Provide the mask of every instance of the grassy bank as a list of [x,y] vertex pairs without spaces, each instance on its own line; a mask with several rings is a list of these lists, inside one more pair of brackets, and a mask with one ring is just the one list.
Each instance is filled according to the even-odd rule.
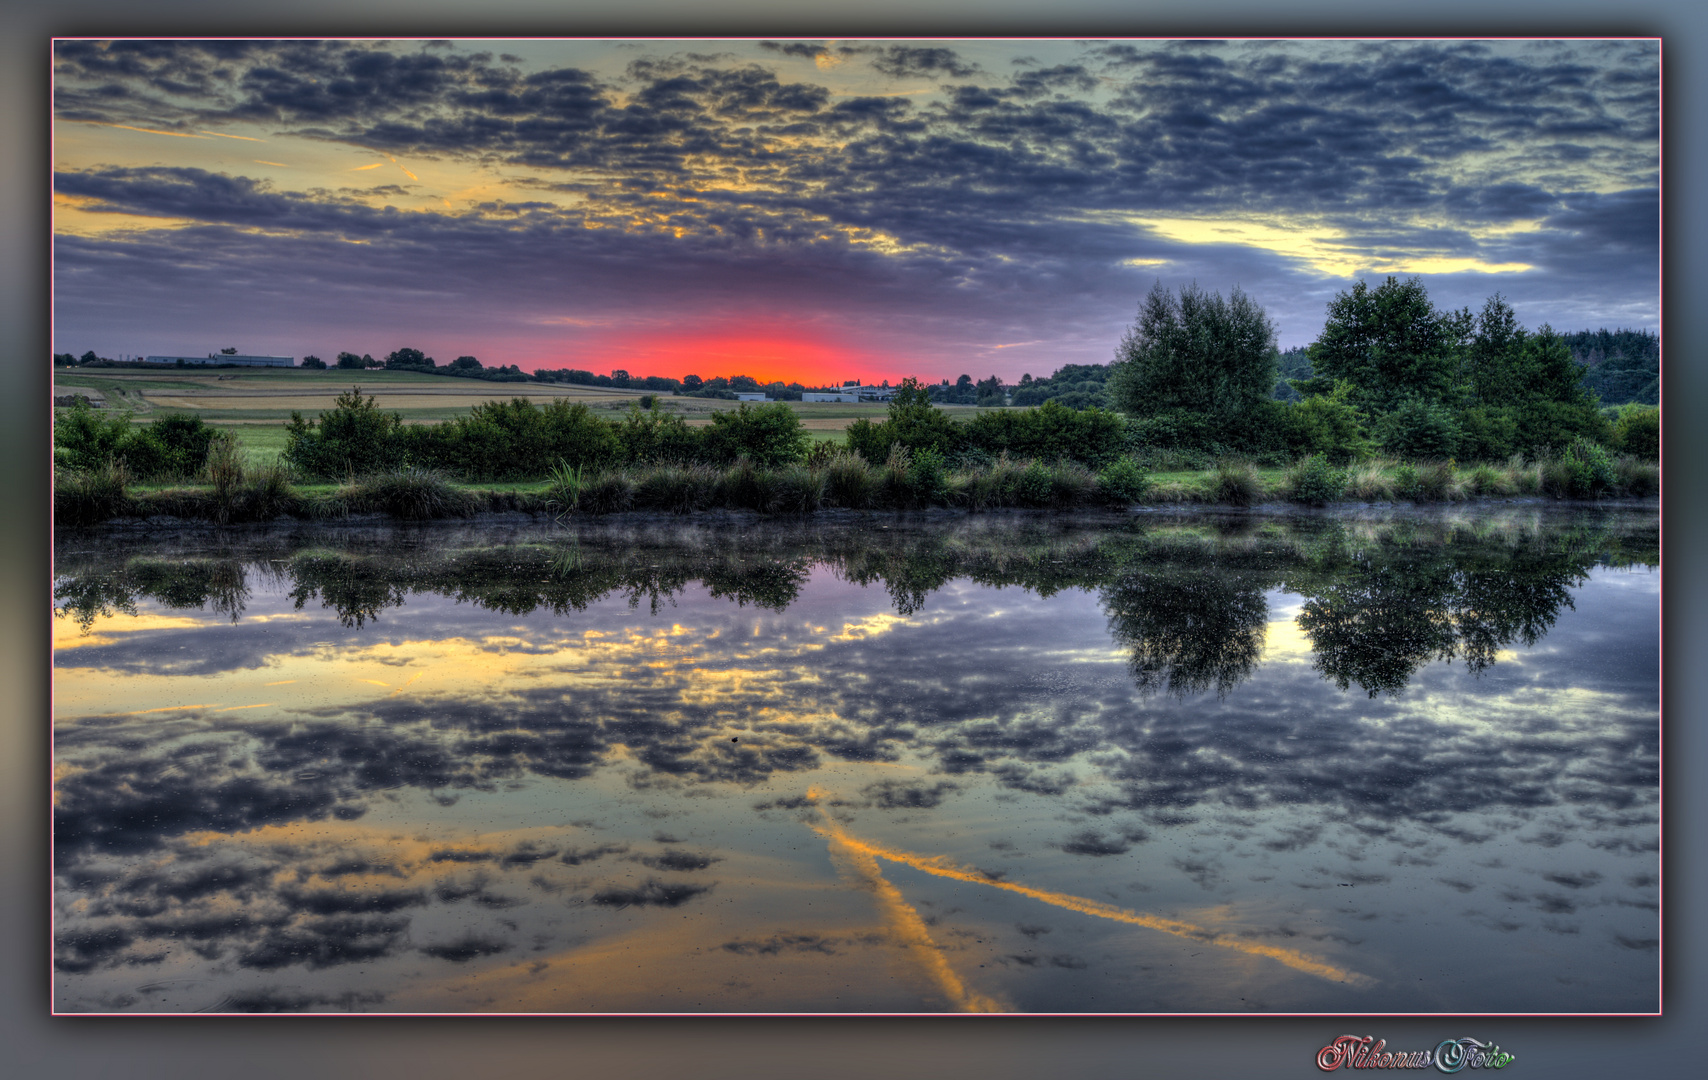
[[119,464],[89,471],[62,471],[56,478],[56,523],[78,527],[118,519],[176,518],[225,524],[286,519],[329,521],[376,514],[402,520],[440,520],[508,512],[555,516],[645,511],[684,514],[717,510],[743,510],[772,515],[801,515],[832,509],[891,511],[945,508],[975,513],[1010,508],[1062,511],[1147,505],[1230,505],[1412,502],[1437,503],[1520,497],[1576,499],[1653,496],[1659,492],[1659,466],[1627,457],[1584,460],[1572,457],[1460,468],[1450,462],[1371,461],[1340,470],[1312,457],[1286,469],[1261,469],[1241,460],[1226,460],[1212,469],[1147,472],[1131,459],[1122,459],[1096,473],[1080,465],[1001,457],[986,468],[950,469],[939,455],[900,450],[878,465],[844,452],[814,463],[765,468],[744,460],[724,469],[701,465],[663,465],[618,468],[594,473],[559,468],[547,482],[464,485],[429,470],[406,468],[353,479],[343,484],[301,484],[282,463],[224,455],[194,482],[137,484]]

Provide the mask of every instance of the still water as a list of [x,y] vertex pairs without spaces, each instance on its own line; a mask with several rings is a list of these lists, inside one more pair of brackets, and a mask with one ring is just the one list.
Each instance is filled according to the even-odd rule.
[[1602,1012],[1658,1009],[1659,580],[1655,513],[1509,508],[1348,516],[851,518],[810,523],[629,522],[61,534],[56,547],[54,1000],[59,1011],[712,1012]]

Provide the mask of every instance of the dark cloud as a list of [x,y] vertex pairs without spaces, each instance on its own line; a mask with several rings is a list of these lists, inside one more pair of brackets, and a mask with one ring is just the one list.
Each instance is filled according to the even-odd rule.
[[450,942],[422,945],[416,950],[427,956],[458,963],[501,953],[509,949],[509,943],[470,934]]
[[1108,837],[1089,830],[1077,834],[1059,845],[1063,851],[1073,854],[1096,856],[1108,856],[1124,854],[1131,849],[1132,843],[1123,837]]
[[383,1003],[388,995],[382,992],[365,992],[349,991],[334,995],[281,990],[276,987],[257,990],[245,991],[230,995],[216,1006],[205,1011],[215,1012],[266,1013],[301,1012],[321,1006],[331,1006],[347,1012],[362,1011],[364,1007]]
[[622,909],[633,906],[677,907],[709,891],[713,886],[678,883],[665,883],[650,879],[639,886],[616,886],[608,887],[594,893],[590,901],[597,905]]
[[869,784],[860,793],[875,806],[885,809],[925,809],[937,807],[948,794],[959,791],[961,786],[948,781],[940,781],[928,786],[922,783],[889,779]]
[[703,870],[720,860],[718,856],[706,854],[672,850],[656,856],[641,856],[640,861],[651,868],[660,870],[682,872]]
[[877,53],[871,61],[873,67],[885,74],[897,78],[945,75],[959,78],[971,76],[979,70],[977,65],[963,62],[952,48],[892,45]]
[[349,963],[376,960],[393,954],[401,945],[410,921],[407,916],[347,914],[304,919],[285,928],[268,931],[254,946],[237,955],[238,966],[260,970],[272,970],[300,964],[316,969]]
[[[860,57],[893,78],[965,79],[928,106],[893,97],[838,97],[811,81],[787,81],[764,65],[694,54],[641,56],[616,83],[571,66],[531,71],[487,53],[355,43],[62,43],[56,52],[56,106],[62,119],[183,130],[243,120],[362,149],[501,162],[580,195],[572,210],[522,203],[449,214],[370,211],[350,196],[268,190],[246,177],[87,168],[61,173],[59,189],[115,211],[178,216],[226,231],[59,239],[61,318],[82,327],[160,310],[150,299],[175,296],[185,315],[224,303],[197,284],[249,296],[248,313],[297,311],[296,296],[375,292],[403,313],[421,310],[421,295],[478,288],[503,305],[492,327],[578,295],[594,310],[650,314],[638,295],[700,296],[711,311],[735,297],[837,320],[883,310],[905,321],[889,344],[965,362],[967,341],[1043,340],[1080,362],[1104,362],[1148,277],[1124,261],[1160,257],[1167,276],[1239,284],[1278,315],[1289,343],[1320,328],[1322,273],[1260,248],[1172,243],[1143,233],[1145,216],[1322,214],[1374,267],[1389,251],[1530,262],[1541,270],[1504,292],[1562,326],[1627,309],[1655,318],[1653,230],[1619,231],[1658,214],[1658,54],[1651,43],[1593,42],[1506,46],[1446,44],[1089,47],[1081,60],[987,76],[947,47],[763,43],[776,58]],[[1440,276],[1452,307],[1492,292],[1485,275]],[[1467,227],[1539,219],[1542,231],[1475,236]],[[851,229],[892,237],[900,249],[883,256],[850,241]],[[1620,175],[1631,199],[1581,193]],[[385,312],[352,296],[350,314]],[[1604,295],[1628,266],[1633,284]]]
[[629,850],[627,845],[601,845],[586,849],[570,848],[565,850],[560,857],[560,861],[568,865],[575,866],[596,860],[608,854],[620,854],[625,853]]

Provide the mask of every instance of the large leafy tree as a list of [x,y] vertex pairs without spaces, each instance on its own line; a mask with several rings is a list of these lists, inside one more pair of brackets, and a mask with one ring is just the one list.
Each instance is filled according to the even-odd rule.
[[1455,389],[1460,337],[1468,330],[1469,314],[1440,313],[1433,306],[1419,277],[1403,281],[1391,276],[1373,290],[1362,280],[1328,304],[1328,317],[1320,338],[1309,349],[1312,370],[1321,386],[1299,386],[1305,393],[1322,392],[1341,379],[1352,383],[1353,405],[1372,413],[1389,413],[1411,398],[1433,405],[1449,402]]
[[1277,378],[1276,330],[1261,306],[1236,287],[1227,299],[1192,284],[1172,293],[1158,282],[1141,305],[1137,320],[1121,341],[1106,384],[1115,407],[1134,416],[1149,417],[1175,413],[1195,414],[1219,429],[1231,429],[1254,415],[1271,394]]

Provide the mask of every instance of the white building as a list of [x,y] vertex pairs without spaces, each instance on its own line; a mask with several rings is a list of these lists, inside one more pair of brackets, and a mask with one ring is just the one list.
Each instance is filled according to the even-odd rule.
[[811,392],[803,392],[801,401],[806,402],[858,402],[860,398],[854,387],[842,392],[827,392],[823,393]]
[[771,400],[767,393],[736,393],[735,397],[737,401],[760,402],[767,402]]

